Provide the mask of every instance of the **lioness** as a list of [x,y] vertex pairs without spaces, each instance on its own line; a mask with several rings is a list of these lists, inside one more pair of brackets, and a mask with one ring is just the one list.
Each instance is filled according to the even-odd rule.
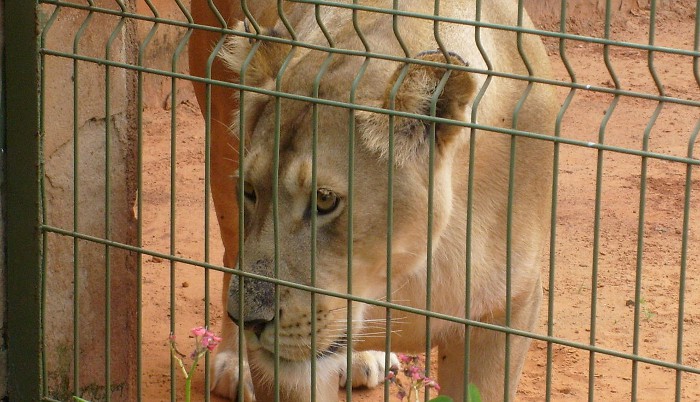
[[[414,308],[426,308],[426,285],[431,284],[430,311],[523,330],[535,329],[542,294],[539,261],[549,228],[552,143],[479,129],[470,142],[470,129],[449,123],[445,119],[551,135],[557,107],[552,89],[544,85],[503,77],[499,73],[544,77],[549,75],[548,57],[538,38],[522,34],[519,46],[516,32],[482,28],[477,43],[474,25],[447,22],[457,20],[516,25],[518,19],[516,3],[503,0],[484,1],[477,19],[475,1],[440,0],[439,22],[406,16],[404,12],[435,15],[434,1],[401,1],[398,13],[358,11],[354,19],[351,8],[284,3],[283,18],[278,18],[276,2],[261,10],[260,21],[239,22],[236,29],[253,33],[260,25],[263,36],[296,39],[302,46],[253,37],[232,36],[219,57],[247,85],[297,96],[277,98],[258,92],[247,92],[240,115],[231,110],[232,134],[245,137],[247,153],[238,186],[245,196],[244,271],[284,280],[327,290],[370,299],[387,299]],[[348,327],[352,323],[353,350],[383,349],[386,309],[361,303],[352,304],[352,322],[347,321],[347,300],[280,285],[277,296],[271,283],[247,278],[242,290],[236,276],[230,282],[227,312],[234,321],[245,327],[249,364],[259,384],[255,393],[269,394],[275,358],[273,352],[278,345],[280,392],[284,401],[309,401],[311,390],[311,359],[316,359],[316,401],[337,401],[338,374],[345,363]],[[470,326],[469,381],[476,385],[486,401],[502,400],[505,393],[514,396],[530,339],[512,336],[509,342],[510,359],[506,366],[506,335],[497,331]],[[465,325],[446,320],[430,319],[431,343],[438,347],[440,392],[461,401],[464,396]],[[391,349],[413,353],[425,350],[425,316],[392,311]],[[215,356],[215,388],[223,380],[237,382],[231,351]],[[400,114],[391,119],[377,108],[437,117],[437,123]],[[354,111],[323,103],[313,106],[314,96],[326,101],[363,105]],[[366,0],[361,5],[392,11],[392,1]],[[366,58],[361,54],[348,54],[347,49],[397,57]],[[312,138],[317,138],[316,183],[311,179],[314,168]],[[312,47],[329,45],[342,51],[333,54]],[[392,208],[391,237],[387,239],[388,208]],[[465,312],[468,265],[470,311]],[[391,284],[387,285],[387,259],[391,259]],[[522,15],[523,26],[532,27],[528,17]],[[312,346],[311,331],[316,332],[315,351]],[[348,278],[348,259],[352,266],[352,276]],[[312,297],[316,321],[312,326]],[[315,249],[311,244],[316,222]],[[246,304],[237,305],[242,292]],[[309,268],[313,256],[315,275]]]
[[[238,169],[238,138],[230,133],[229,126],[232,110],[237,107],[236,91],[228,87],[212,85],[208,88],[204,83],[194,80],[193,85],[200,108],[209,125],[211,140],[210,152],[211,170],[211,191],[222,241],[225,248],[223,259],[224,265],[231,268],[236,267],[238,248],[238,209],[236,197],[232,196],[236,191],[236,181],[232,179],[232,173]],[[222,324],[222,343],[212,364],[214,379],[211,384],[213,392],[236,400],[239,382],[243,388],[244,401],[254,400],[252,380],[248,371],[238,374],[238,330],[231,320],[224,320]],[[237,72],[227,69],[220,58],[215,57],[217,46],[224,39],[217,31],[195,29],[191,37],[188,50],[190,73],[195,76],[226,81],[237,81]],[[245,18],[241,2],[232,0],[191,0],[191,14],[196,24],[216,27],[231,26]],[[384,381],[384,352],[361,351],[354,354],[352,387],[374,387]],[[247,8],[259,24],[272,26],[278,18],[276,0],[257,0],[247,2]],[[227,285],[222,288],[223,307],[227,304],[230,275],[225,273],[223,282]],[[340,385],[346,385],[346,378],[341,367]],[[392,362],[397,362],[396,357],[392,355]]]

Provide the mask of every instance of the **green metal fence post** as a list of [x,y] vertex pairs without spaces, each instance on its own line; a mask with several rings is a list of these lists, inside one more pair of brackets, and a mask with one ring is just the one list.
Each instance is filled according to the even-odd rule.
[[6,94],[7,172],[7,230],[8,369],[8,392],[11,401],[39,401],[41,397],[41,306],[40,223],[39,168],[40,163],[38,89],[39,68],[37,46],[37,11],[35,2],[23,1],[5,2],[4,23],[6,36],[13,39],[7,42],[4,50]]

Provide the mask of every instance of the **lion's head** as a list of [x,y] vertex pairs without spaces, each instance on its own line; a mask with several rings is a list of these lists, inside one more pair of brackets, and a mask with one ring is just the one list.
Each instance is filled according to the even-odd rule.
[[[371,108],[380,108],[446,119],[463,120],[476,86],[468,71],[446,68],[445,63],[458,66],[467,65],[457,54],[426,50],[415,56],[416,64],[342,55],[291,47],[287,44],[234,38],[222,57],[233,71],[241,72],[241,83],[258,89],[243,94],[240,113],[233,118],[232,132],[246,142],[246,152],[238,183],[245,200],[243,271],[339,293],[374,299],[387,296],[387,227],[391,228],[392,283],[397,287],[418,270],[424,269],[427,251],[428,205],[432,203],[432,238],[437,242],[450,214],[452,195],[452,163],[456,147],[465,141],[462,127],[400,115],[391,118]],[[348,300],[285,286],[276,287],[271,283],[248,278],[242,282],[235,275],[230,283],[228,314],[249,332],[248,347],[258,361],[271,357],[278,339],[279,356],[284,365],[308,361],[313,357],[328,357],[345,348],[349,322],[356,334],[362,329],[365,304],[355,302],[348,322]],[[362,106],[355,110],[341,107],[337,103],[352,103]],[[433,182],[433,199],[429,202],[429,186]],[[276,90],[287,95],[276,97],[269,93]],[[317,96],[319,103],[308,101]],[[315,346],[311,336],[315,329]],[[390,191],[394,202],[389,205]]]

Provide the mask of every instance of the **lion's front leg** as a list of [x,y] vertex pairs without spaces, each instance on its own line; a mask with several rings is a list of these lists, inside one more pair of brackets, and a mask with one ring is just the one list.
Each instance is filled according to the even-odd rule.
[[[312,400],[309,386],[301,386],[293,387],[280,386],[279,393],[279,400],[285,402],[308,402]],[[339,400],[338,395],[338,384],[334,381],[321,381],[316,384],[317,385],[315,397],[315,401],[332,402],[336,402]],[[256,383],[256,402],[272,402],[277,400],[275,397],[275,390],[269,382],[263,383]]]
[[[505,352],[506,334],[501,332],[472,327],[470,339],[469,372],[469,382],[478,388],[484,401],[502,401],[507,391],[511,401],[514,398],[532,338],[510,335],[509,380],[505,385],[506,356]],[[464,379],[464,336],[446,337],[444,343],[439,344],[439,356],[438,381],[441,386],[441,394],[447,395],[456,400],[463,400],[466,385]],[[536,329],[542,295],[540,281],[536,280],[529,293],[514,298],[510,323],[510,327],[531,332]],[[492,320],[485,320],[492,324],[505,325],[504,314],[494,314]]]
[[239,391],[239,386],[243,387],[243,402],[256,402],[253,384],[251,380],[250,370],[246,361],[244,361],[243,375],[240,375],[239,354],[230,350],[223,350],[215,355],[213,359],[212,366],[213,379],[212,384],[212,391],[216,394],[227,398],[233,401],[238,401]]
[[338,383],[339,359],[329,365],[328,361],[318,363],[316,373],[311,373],[309,362],[298,364],[286,364],[282,361],[279,367],[279,371],[276,377],[269,356],[262,358],[255,351],[248,349],[252,370],[256,402],[272,402],[276,401],[291,402],[308,402],[312,400],[311,383],[311,376],[314,376],[316,389],[314,395],[316,401],[331,402],[337,402],[339,389]]
[[[243,402],[255,402],[256,400],[249,367],[247,363],[245,354],[239,357],[239,349],[238,344],[239,336],[238,327],[228,318],[224,317],[222,324],[222,343],[213,357],[211,365],[211,372],[212,376],[211,389],[214,394],[225,397],[233,401],[238,401],[239,385],[243,388]],[[225,285],[222,292],[223,304],[225,307],[228,297],[228,287]],[[228,284],[230,281],[231,274],[224,274],[224,283]],[[243,373],[240,372],[240,364],[239,364],[241,357],[243,360]]]
[[[338,400],[339,385],[345,387],[347,380],[345,367],[346,357],[343,353],[335,356],[317,361],[316,372],[311,372],[308,362],[302,366],[290,366],[286,364],[280,364],[278,376],[279,386],[278,385],[279,399],[286,402],[308,402],[311,398],[311,378],[315,378],[315,400],[332,402]],[[384,379],[385,353],[377,351],[363,351],[361,352],[353,352],[352,377],[352,386],[372,388],[382,384]],[[274,373],[270,366],[269,355],[260,361],[256,360],[256,352],[251,350],[251,364],[253,368],[253,380],[255,384],[255,395],[258,402],[275,401]],[[391,353],[391,364],[399,364],[398,359],[395,355]]]

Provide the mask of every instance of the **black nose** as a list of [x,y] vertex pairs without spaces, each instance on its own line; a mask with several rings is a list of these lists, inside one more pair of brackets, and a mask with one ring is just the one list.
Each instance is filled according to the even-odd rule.
[[267,324],[272,321],[262,320],[253,320],[251,321],[246,321],[243,326],[245,330],[253,332],[259,339]]
[[[245,278],[243,288],[239,288],[239,280],[234,276],[231,281],[229,287],[229,293],[227,311],[232,320],[244,328],[247,323],[268,322],[274,320],[276,311],[275,292],[275,284],[266,281],[249,278]],[[239,306],[239,296],[242,292],[244,296],[244,304]]]

